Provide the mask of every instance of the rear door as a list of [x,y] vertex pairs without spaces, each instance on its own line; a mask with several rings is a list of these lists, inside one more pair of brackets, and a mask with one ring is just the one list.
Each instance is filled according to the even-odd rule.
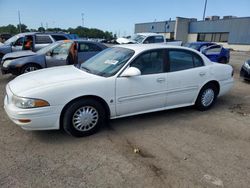
[[199,89],[204,83],[208,79],[208,75],[207,66],[205,66],[202,58],[197,54],[193,52],[188,50],[178,49],[172,49],[168,51],[168,62],[167,85],[168,92],[167,99],[167,106],[176,106],[183,105],[183,106],[192,104],[195,101],[199,91]]
[[34,51],[37,51],[46,46],[52,43],[53,43],[53,41],[49,35],[41,35],[37,34],[39,35],[35,35],[35,40]]

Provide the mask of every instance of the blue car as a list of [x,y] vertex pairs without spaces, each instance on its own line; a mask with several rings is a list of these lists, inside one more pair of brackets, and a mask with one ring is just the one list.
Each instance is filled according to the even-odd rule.
[[191,42],[193,43],[188,43],[184,46],[189,47],[195,49],[198,51],[199,51],[208,57],[211,61],[226,64],[224,63],[228,63],[230,59],[230,50],[223,47],[222,46],[212,42]]

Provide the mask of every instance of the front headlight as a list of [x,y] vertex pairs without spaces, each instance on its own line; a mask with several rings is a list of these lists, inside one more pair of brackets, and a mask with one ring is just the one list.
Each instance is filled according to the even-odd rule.
[[9,65],[13,60],[5,60],[3,63],[3,67],[7,68]]
[[245,62],[244,64],[244,68],[245,67],[248,69],[250,69],[250,66],[248,62]]
[[47,101],[39,99],[27,98],[15,96],[13,96],[12,99],[13,104],[17,107],[25,109],[30,108],[43,107],[51,105],[47,102]]

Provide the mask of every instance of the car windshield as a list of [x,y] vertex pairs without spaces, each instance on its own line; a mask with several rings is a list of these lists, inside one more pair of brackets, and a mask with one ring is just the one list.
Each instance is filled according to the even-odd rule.
[[50,51],[61,43],[62,42],[57,42],[53,43],[37,51],[38,54],[45,54]]
[[198,50],[200,46],[200,44],[192,43],[188,43],[183,46],[191,48],[197,50]]
[[131,40],[136,41],[138,43],[142,43],[142,42],[146,37],[146,36],[135,34],[137,35],[133,35],[131,38]]
[[6,44],[8,45],[15,42],[16,41],[18,37],[16,36],[14,36],[10,38],[3,43]]
[[95,74],[101,76],[108,77],[112,76],[118,72],[134,54],[135,53],[133,50],[125,48],[119,47],[115,47],[113,48],[109,48],[101,52],[95,56],[91,58],[85,62],[80,66],[80,69],[90,73]]

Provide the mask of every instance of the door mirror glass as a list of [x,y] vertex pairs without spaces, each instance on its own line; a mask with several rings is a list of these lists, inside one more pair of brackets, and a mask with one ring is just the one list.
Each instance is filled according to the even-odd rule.
[[141,75],[141,72],[138,68],[134,67],[130,67],[124,71],[121,75],[121,77],[130,77],[137,76]]

